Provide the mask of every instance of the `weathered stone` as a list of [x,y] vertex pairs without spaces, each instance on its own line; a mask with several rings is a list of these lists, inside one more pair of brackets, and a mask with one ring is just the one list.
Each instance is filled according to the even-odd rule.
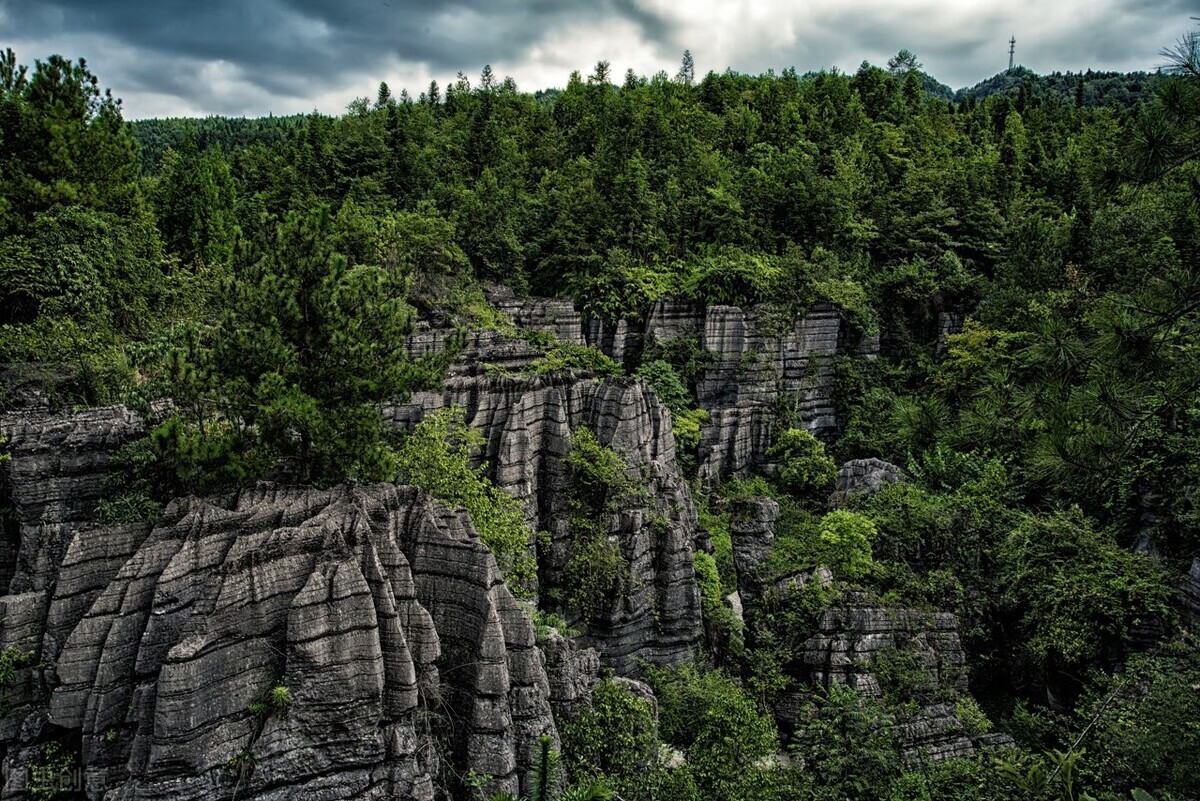
[[[882,695],[882,688],[873,666],[881,653],[900,650],[915,658],[928,681],[930,692],[945,691],[966,692],[966,662],[954,615],[950,613],[883,608],[859,591],[846,592],[839,601],[820,615],[817,634],[805,642],[802,660],[803,679],[813,686],[845,685],[868,697]],[[949,704],[937,703],[924,706],[916,715],[899,723],[897,730],[906,754],[913,757],[920,753],[934,759],[943,759],[970,752],[975,748]],[[784,724],[799,722],[806,699],[802,694],[793,694],[777,706],[776,713]]]
[[599,654],[593,648],[584,648],[552,629],[541,646],[546,658],[545,666],[550,688],[550,701],[556,720],[571,720],[578,716],[583,707],[590,706],[592,688],[598,679],[600,671]]
[[743,601],[749,601],[760,594],[762,585],[759,573],[760,566],[766,561],[775,537],[775,526],[779,517],[779,504],[768,497],[734,501],[731,507],[730,529],[734,564],[737,576],[738,591]]
[[[709,487],[731,477],[745,477],[768,463],[769,428],[782,406],[793,411],[799,423],[820,437],[832,437],[839,428],[833,401],[834,358],[845,354],[873,360],[879,352],[878,335],[856,340],[835,306],[821,302],[794,319],[769,304],[744,308],[722,305],[709,306],[682,298],[665,298],[653,304],[644,320],[619,320],[610,325],[595,319],[585,322],[568,298],[518,298],[507,288],[493,287],[488,289],[489,300],[521,327],[554,333],[563,342],[592,345],[626,366],[636,363],[644,343],[692,337],[709,358],[697,379],[698,402],[711,416],[703,426],[698,451],[699,477]],[[523,369],[538,355],[524,344],[507,341],[490,332],[479,341],[470,342],[451,371],[457,375],[475,375]],[[415,357],[439,350],[431,332],[418,336],[410,349]]]
[[625,500],[623,507],[604,515],[600,525],[619,546],[629,566],[630,590],[595,619],[583,620],[569,608],[560,610],[583,635],[580,642],[598,649],[603,663],[624,674],[637,674],[640,662],[675,663],[685,660],[703,635],[692,559],[696,514],[688,486],[677,469],[669,412],[643,382],[627,379],[598,379],[570,376],[478,376],[453,376],[440,392],[417,393],[408,404],[385,409],[388,419],[401,426],[412,427],[429,411],[457,405],[465,410],[468,424],[482,433],[486,441],[479,454],[495,484],[520,500],[532,528],[550,533],[552,546],[539,565],[539,590],[542,595],[565,584],[566,556],[570,551],[570,509],[565,462],[575,430],[582,425],[592,429],[600,443],[611,448],[630,465],[630,475],[644,492]]
[[850,460],[838,469],[835,498],[843,499],[847,496],[859,494],[873,495],[888,486],[901,480],[903,471],[898,466],[876,458]]
[[1180,589],[1180,604],[1185,613],[1192,621],[1200,623],[1200,556],[1193,559],[1189,572],[1182,582]]
[[938,323],[936,345],[937,354],[943,353],[947,345],[947,340],[949,336],[961,334],[963,330],[965,315],[960,312],[951,312],[943,311],[938,313]]
[[[453,512],[412,488],[384,485],[313,490],[261,485],[232,499],[178,500],[102,589],[78,622],[64,635],[48,700],[49,724],[82,733],[81,759],[96,789],[142,799],[218,799],[237,789],[238,798],[431,798],[440,735],[451,745],[446,755],[458,767],[492,775],[493,789],[519,792],[539,736],[557,737],[550,706],[550,689],[531,623],[505,586],[493,558],[462,511]],[[271,706],[266,693],[276,684],[289,687],[287,714]],[[229,765],[253,752],[256,769],[241,778]],[[72,598],[54,593],[50,609],[72,609]],[[10,772],[26,767],[10,738]],[[16,620],[5,619],[5,639],[20,633]],[[62,577],[85,561],[64,559]],[[65,611],[56,625],[69,625]]]
[[744,625],[745,621],[744,608],[739,591],[735,591],[726,596],[724,600],[728,604],[735,619],[738,623]]
[[830,570],[824,567],[819,567],[814,570],[797,572],[778,579],[775,584],[775,592],[781,597],[802,591],[811,581],[816,581],[818,587],[830,587],[833,582],[833,576]]

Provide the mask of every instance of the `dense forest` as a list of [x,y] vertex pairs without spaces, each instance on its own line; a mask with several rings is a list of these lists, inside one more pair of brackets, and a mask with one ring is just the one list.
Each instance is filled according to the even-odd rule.
[[[384,424],[380,404],[442,383],[449,363],[445,354],[409,360],[404,344],[418,319],[471,330],[510,326],[485,300],[485,288],[504,283],[521,296],[569,296],[585,317],[608,325],[643,319],[664,296],[746,307],[764,304],[783,322],[830,302],[857,339],[880,341],[878,360],[840,358],[835,367],[838,432],[824,442],[808,434],[793,408],[777,410],[775,471],[692,490],[715,552],[696,556],[708,645],[692,665],[646,669],[658,714],[614,682],[599,685],[594,705],[563,730],[561,754],[545,757],[564,777],[563,797],[687,799],[1188,799],[1200,797],[1200,647],[1176,596],[1200,543],[1200,37],[1190,33],[1165,52],[1162,75],[1037,75],[1016,69],[954,95],[924,73],[911,52],[852,73],[696,74],[687,55],[677,76],[616,75],[605,61],[556,92],[528,94],[486,68],[477,79],[354,100],[340,117],[123,121],[121,107],[84,63],[53,56],[26,69],[9,50],[0,59],[0,357],[7,393],[35,385],[59,408],[122,402],[154,416],[152,435],[120,451],[125,478],[109,487],[100,513],[113,521],[154,519],[172,496],[220,492],[266,476],[325,487],[344,480],[412,483],[465,507],[515,588],[532,572],[519,511],[471,465],[472,434],[445,415],[403,437]],[[804,725],[785,731],[770,710],[792,680],[785,669],[835,595],[860,591],[898,607],[954,612],[963,638],[970,692],[946,696],[973,731],[1008,734],[1013,744],[995,751],[929,762],[902,752],[891,725],[928,692],[918,665],[897,652],[883,668],[878,698],[839,688],[814,693]],[[644,344],[617,363],[592,348],[552,347],[542,368],[640,376],[670,408],[681,465],[698,438],[697,370],[706,354],[683,338]],[[736,588],[728,533],[730,505],[745,497],[773,497],[782,511],[767,569],[771,580],[824,565],[833,581],[736,618],[722,599]],[[610,451],[579,436],[566,464],[577,476],[579,505],[613,503],[621,472]],[[837,464],[874,456],[902,467],[905,480],[830,511]],[[589,604],[609,590],[595,564],[565,605]],[[686,755],[682,764],[656,758],[662,748]]]

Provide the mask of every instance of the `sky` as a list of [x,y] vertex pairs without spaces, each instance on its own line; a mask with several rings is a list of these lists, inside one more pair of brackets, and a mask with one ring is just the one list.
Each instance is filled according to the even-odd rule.
[[954,88],[972,85],[1007,68],[1009,36],[1016,36],[1016,62],[1039,72],[1097,70],[1154,70],[1162,61],[1159,52],[1195,26],[1200,4],[1191,0],[635,0],[149,0],[0,0],[0,48],[12,46],[22,64],[54,54],[86,59],[91,70],[124,101],[125,118],[221,115],[248,116],[310,112],[340,113],[356,96],[374,97],[381,80],[396,94],[406,87],[415,97],[435,79],[444,87],[461,71],[475,82],[485,63],[526,91],[563,86],[573,69],[586,76],[600,59],[608,60],[617,81],[629,67],[641,75],[676,74],[685,48],[693,53],[697,75],[728,69],[751,73],[795,67],[799,72],[835,68],[853,72],[864,59],[882,65],[902,47],[915,52],[927,72]]

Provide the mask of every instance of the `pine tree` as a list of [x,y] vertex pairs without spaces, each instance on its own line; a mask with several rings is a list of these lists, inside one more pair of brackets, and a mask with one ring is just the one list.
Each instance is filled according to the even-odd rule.
[[376,108],[384,108],[394,104],[390,88],[386,82],[380,82],[378,89],[376,103]]
[[676,74],[676,81],[686,86],[693,86],[695,79],[695,67],[693,57],[690,50],[685,50],[682,59],[680,71]]
[[191,359],[205,379],[196,396],[183,402],[181,412],[155,431],[159,446],[183,478],[196,473],[196,460],[209,460],[200,472],[236,479],[279,470],[301,481],[327,482],[347,477],[386,481],[394,476],[394,460],[385,442],[378,403],[404,394],[409,377],[405,346],[412,313],[405,299],[409,276],[403,265],[351,267],[332,247],[329,208],[321,206],[305,215],[293,211],[264,241],[243,243],[237,258],[238,280],[231,286],[226,314],[214,335],[211,348],[199,348]]
[[194,131],[189,130],[177,149],[169,149],[164,156],[156,197],[159,227],[168,250],[177,254],[184,263],[227,263],[232,258],[236,222],[234,214],[234,187],[228,164],[219,148],[200,153]]

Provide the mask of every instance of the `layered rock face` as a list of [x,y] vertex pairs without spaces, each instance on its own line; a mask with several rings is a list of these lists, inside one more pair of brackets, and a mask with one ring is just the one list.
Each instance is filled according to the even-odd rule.
[[874,495],[886,487],[901,480],[903,471],[898,466],[876,458],[850,460],[839,468],[836,481],[835,500],[843,500],[850,496],[863,494]]
[[[786,730],[801,726],[814,687],[846,686],[867,697],[883,696],[882,672],[896,669],[885,663],[894,658],[921,687],[921,696],[930,699],[917,714],[898,722],[896,730],[907,755],[943,759],[972,752],[975,745],[956,716],[953,704],[937,699],[967,692],[966,659],[953,613],[928,613],[910,609],[886,609],[862,591],[846,591],[819,617],[816,633],[801,645],[799,657],[784,667],[795,681],[795,690],[782,693],[775,706],[776,717]],[[731,508],[730,531],[739,595],[751,603],[762,597],[784,604],[813,580],[825,588],[832,584],[832,574],[823,567],[786,576],[764,587],[760,570],[774,541],[779,509],[777,502],[763,497],[736,501]]]
[[730,533],[738,588],[739,600],[751,600],[759,596],[762,589],[758,570],[768,557],[775,538],[775,528],[780,512],[778,503],[768,498],[754,498],[735,502],[731,510]]
[[509,293],[494,294],[493,302],[521,326],[555,333],[561,340],[575,344],[592,344],[622,364],[651,341],[660,343],[679,338],[693,338],[710,359],[696,385],[698,404],[710,413],[710,421],[703,425],[698,460],[700,478],[709,485],[733,477],[746,477],[754,468],[766,465],[771,422],[785,408],[804,426],[822,438],[835,435],[839,425],[834,408],[834,358],[845,354],[874,359],[879,351],[878,337],[856,342],[833,304],[819,303],[797,320],[784,318],[772,307],[709,306],[684,299],[668,298],[655,303],[644,321],[623,320],[610,327],[593,320],[585,324],[568,300],[537,298],[517,299]]
[[645,334],[660,342],[683,337],[696,337],[701,348],[712,356],[697,384],[698,403],[710,413],[710,422],[703,428],[699,451],[699,476],[709,485],[733,477],[746,477],[753,468],[766,466],[772,419],[785,409],[816,436],[834,436],[838,426],[833,400],[834,357],[851,353],[874,359],[878,351],[878,339],[854,343],[836,309],[828,303],[817,304],[799,320],[780,319],[771,307],[701,306],[676,299],[657,302],[648,318]]
[[629,568],[630,589],[593,620],[572,619],[572,625],[583,629],[582,643],[596,647],[604,663],[623,673],[637,673],[639,660],[670,664],[686,659],[702,635],[699,600],[692,563],[695,510],[689,490],[676,465],[669,413],[643,382],[627,379],[599,380],[584,376],[536,376],[508,377],[480,374],[453,376],[440,392],[416,393],[409,403],[386,411],[398,426],[413,427],[430,411],[451,406],[462,407],[468,423],[487,439],[481,455],[495,484],[522,501],[528,522],[536,530],[549,532],[551,545],[539,551],[539,590],[542,596],[565,585],[566,556],[571,548],[569,481],[565,463],[575,431],[582,426],[592,429],[599,443],[612,449],[629,465],[628,474],[644,492],[602,517],[601,525],[611,542],[617,543]]
[[[882,696],[879,659],[901,653],[908,664],[919,672],[924,692],[933,695],[967,692],[966,661],[957,628],[957,621],[952,613],[929,613],[908,609],[887,609],[870,600],[863,592],[847,592],[834,606],[822,613],[816,634],[804,644],[803,665],[809,681],[816,686],[845,685],[868,697]],[[898,731],[906,754],[914,757],[920,754],[933,759],[943,759],[971,753],[976,745],[966,734],[951,702],[926,703],[921,712],[912,718],[898,722]]]
[[[84,613],[124,563],[135,552],[150,531],[147,524],[101,525],[94,522],[111,452],[145,432],[137,417],[121,406],[88,410],[74,415],[52,415],[42,412],[17,413],[0,418],[0,439],[6,440],[11,459],[0,464],[0,591],[0,648],[13,649],[15,653],[41,655],[43,643],[56,652]],[[0,737],[7,741],[18,733],[24,713],[38,703],[40,686],[26,671],[8,691],[9,714],[0,719]]]
[[[539,736],[556,737],[547,679],[529,618],[508,591],[488,549],[479,541],[464,513],[450,510],[413,488],[384,485],[316,490],[262,485],[227,499],[177,500],[86,608],[72,605],[61,577],[50,605],[71,605],[79,616],[59,639],[48,631],[40,645],[40,665],[27,676],[45,699],[26,708],[19,731],[7,734],[8,790],[17,790],[28,766],[40,758],[42,738],[76,732],[89,795],[145,799],[290,798],[430,798],[442,757],[459,770],[491,775],[493,788],[517,793]],[[287,687],[285,701],[271,694],[274,687]]]

